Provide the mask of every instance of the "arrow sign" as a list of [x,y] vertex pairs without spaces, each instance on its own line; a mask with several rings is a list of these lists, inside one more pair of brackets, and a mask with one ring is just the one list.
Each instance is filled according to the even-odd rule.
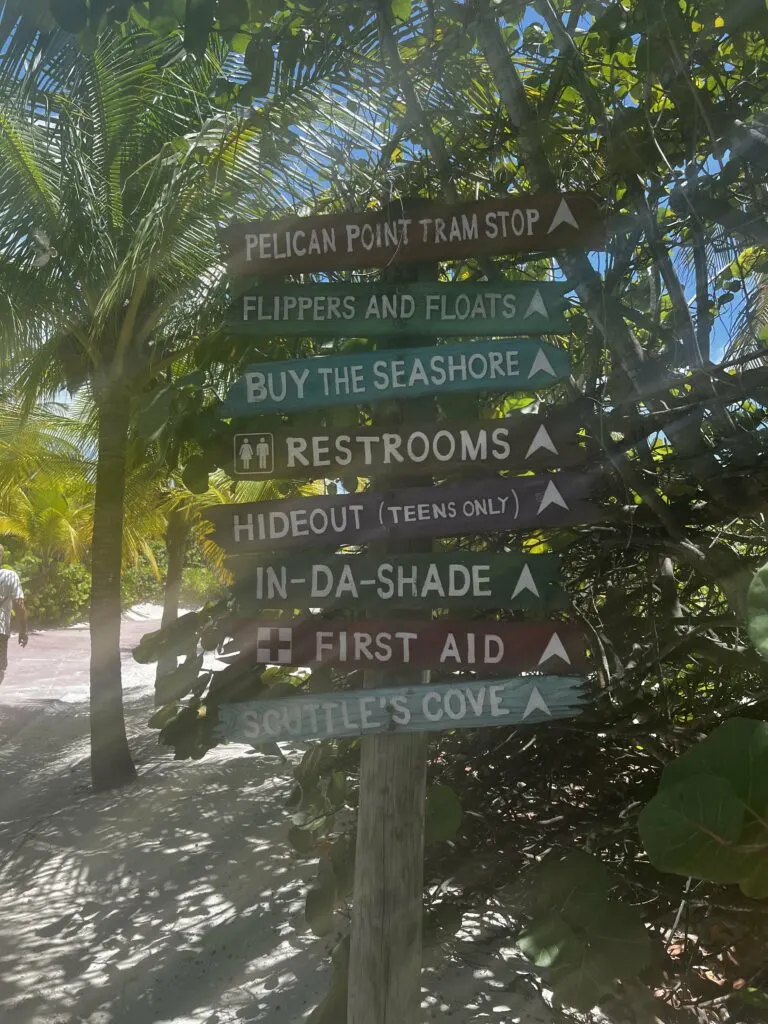
[[528,678],[482,681],[458,681],[415,687],[396,687],[292,697],[281,700],[261,700],[221,705],[218,709],[218,733],[230,741],[256,745],[271,741],[352,737],[378,732],[420,732],[528,724],[578,716],[586,702],[582,678],[543,676],[532,680]]
[[534,685],[530,692],[522,717],[523,721],[538,711],[548,716],[552,718],[552,712],[544,699],[538,686]]
[[474,534],[497,530],[514,531],[570,525],[601,520],[606,514],[587,497],[601,485],[600,472],[578,473],[563,471],[556,474],[498,478],[433,487],[421,487],[382,492],[367,492],[207,507],[202,515],[214,523],[213,540],[229,554],[317,546],[359,545],[375,541]]
[[564,415],[555,409],[545,414],[517,414],[501,419],[433,423],[428,425],[385,428],[355,428],[342,432],[319,431],[310,434],[287,431],[251,431],[235,433],[230,448],[218,463],[233,476],[259,479],[367,477],[387,466],[399,474],[444,475],[454,469],[484,471],[488,466],[503,469],[527,470],[581,465],[587,460],[587,450],[579,444],[580,414],[569,409]]
[[311,559],[306,556],[276,560],[242,556],[230,559],[228,566],[236,577],[235,594],[240,615],[246,616],[259,609],[381,607],[435,609],[462,608],[560,609],[569,605],[559,579],[559,559],[557,555],[483,554],[463,552],[442,552],[429,554],[379,556],[367,555],[340,555]]
[[496,285],[457,282],[445,283],[396,285],[376,282],[352,284],[305,283],[246,294],[239,298],[228,320],[228,332],[257,336],[262,335],[377,338],[404,335],[454,336],[501,335],[516,331],[535,334],[567,330],[565,293],[570,289],[566,283],[504,283]]
[[570,622],[544,623],[517,622],[385,621],[327,620],[316,615],[305,619],[237,622],[230,628],[234,639],[224,648],[224,656],[233,655],[231,661],[255,667],[266,665],[333,665],[342,667],[379,669],[393,667],[442,670],[541,671],[556,674],[587,670],[584,636],[578,626]]
[[576,245],[589,249],[604,247],[605,231],[597,202],[589,194],[569,192],[498,197],[450,206],[428,202],[409,204],[407,211],[394,204],[386,211],[372,211],[361,214],[339,214],[234,224],[223,233],[231,250],[230,271],[236,274],[262,276],[278,274],[385,266],[416,261],[433,262],[482,255],[495,255],[552,250]]
[[570,373],[570,360],[565,351],[532,338],[487,342],[468,342],[439,346],[253,364],[229,391],[219,413],[223,418],[251,415],[258,412],[291,411],[425,395],[484,391],[499,392],[533,391],[547,387]]

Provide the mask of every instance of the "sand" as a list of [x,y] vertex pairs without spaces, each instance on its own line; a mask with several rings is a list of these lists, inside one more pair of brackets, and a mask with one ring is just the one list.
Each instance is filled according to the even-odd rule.
[[[156,627],[157,609],[140,609],[124,620],[123,649],[128,730],[140,774],[137,783],[118,793],[95,796],[89,790],[87,712],[88,635],[85,629],[54,630],[33,635],[27,650],[11,648],[11,664],[0,694],[0,1017],[2,1024],[287,1024],[303,1021],[328,988],[328,953],[337,936],[318,939],[304,925],[302,899],[316,872],[316,863],[293,853],[284,839],[290,824],[284,804],[301,750],[286,748],[289,765],[237,745],[220,746],[199,762],[173,762],[145,725],[152,706],[153,666],[138,666],[129,655],[142,632]],[[423,974],[423,1019],[462,1024],[551,1024],[580,1019],[551,1011],[529,966],[500,940],[475,944],[471,934],[493,935],[494,921],[468,917],[456,950],[433,953]]]

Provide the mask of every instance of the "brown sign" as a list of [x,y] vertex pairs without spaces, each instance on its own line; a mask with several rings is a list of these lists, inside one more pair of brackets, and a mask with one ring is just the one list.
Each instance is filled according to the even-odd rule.
[[419,487],[394,490],[211,506],[202,515],[216,525],[212,539],[228,553],[322,546],[333,547],[343,544],[363,544],[375,541],[464,535],[492,531],[515,531],[562,526],[601,520],[606,514],[588,499],[601,480],[599,472],[583,473],[563,471],[553,474],[475,480],[438,487]]
[[231,249],[230,270],[235,274],[261,276],[303,272],[364,268],[419,261],[433,262],[479,255],[501,255],[519,252],[548,251],[576,245],[587,248],[601,248],[605,234],[599,207],[594,198],[585,192],[507,196],[448,206],[427,201],[409,207],[399,216],[391,210],[360,214],[338,214],[234,224],[224,232]]
[[408,667],[421,669],[505,671],[540,671],[552,674],[566,674],[587,670],[584,635],[576,624],[564,622],[532,623],[463,622],[439,621],[424,623],[404,621],[337,621],[313,617],[309,619],[243,622],[233,627],[234,637],[223,653],[237,652],[237,661],[245,660],[254,665],[334,665],[358,668]]
[[504,418],[461,422],[449,421],[432,425],[384,428],[358,428],[336,433],[319,431],[302,435],[291,431],[240,431],[234,435],[232,459],[224,468],[236,477],[290,479],[348,476],[368,477],[384,469],[402,474],[441,475],[457,469],[487,471],[489,466],[501,469],[527,470],[582,465],[587,459],[586,449],[579,445],[580,423],[570,408],[564,417],[556,409],[544,414],[519,414]]

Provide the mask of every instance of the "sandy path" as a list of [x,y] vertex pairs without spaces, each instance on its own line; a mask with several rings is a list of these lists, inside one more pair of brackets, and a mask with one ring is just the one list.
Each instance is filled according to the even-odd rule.
[[[154,667],[135,665],[129,649],[152,623],[129,622],[123,632],[127,721],[141,777],[135,785],[117,794],[94,796],[89,793],[87,719],[88,634],[84,629],[58,630],[35,635],[26,651],[11,649],[11,666],[0,692],[0,1017],[3,1024],[292,1024],[303,1020],[328,988],[326,956],[333,939],[319,940],[304,928],[303,896],[316,871],[312,862],[292,855],[284,839],[289,823],[283,804],[292,782],[292,769],[241,746],[219,747],[200,762],[172,762],[147,729]],[[558,1020],[526,983],[512,990],[524,965],[472,950],[471,963],[441,960],[424,974],[424,1021],[447,1018],[453,1024],[552,1024]]]

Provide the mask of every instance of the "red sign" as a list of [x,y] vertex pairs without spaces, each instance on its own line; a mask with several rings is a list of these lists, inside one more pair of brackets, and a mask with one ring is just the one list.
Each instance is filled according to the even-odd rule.
[[541,671],[551,674],[570,674],[587,669],[584,635],[576,624],[561,622],[536,623],[522,622],[505,623],[487,622],[339,621],[312,617],[307,619],[241,622],[234,627],[234,639],[224,653],[239,652],[237,660],[247,660],[254,665],[334,665],[353,668],[407,667],[420,669],[465,670]]

